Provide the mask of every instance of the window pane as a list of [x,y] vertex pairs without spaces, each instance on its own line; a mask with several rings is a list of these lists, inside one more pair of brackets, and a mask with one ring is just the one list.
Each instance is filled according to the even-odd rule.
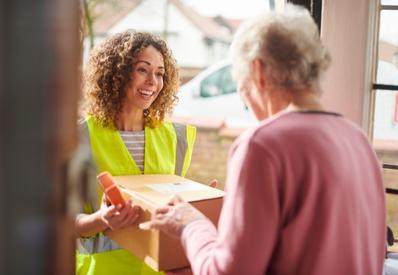
[[235,81],[232,79],[231,70],[231,65],[228,66],[224,68],[220,81],[220,84],[223,89],[223,94],[227,94],[236,92],[236,90],[237,90]]
[[[398,170],[394,169],[383,169],[383,175],[385,183],[385,186],[389,188],[393,188],[398,190]],[[395,196],[398,200],[398,195],[396,195]],[[398,208],[397,206],[397,210],[398,212]],[[397,160],[394,161],[397,162]],[[397,237],[398,239],[398,234]],[[398,220],[397,221],[398,223]]]
[[385,10],[381,12],[380,25],[379,45],[378,52],[378,61],[377,76],[376,83],[398,85],[398,19],[398,10]]
[[231,73],[231,65],[227,65],[229,66],[224,67],[213,73],[202,81],[201,86],[201,91],[200,93],[201,97],[212,97],[236,92],[236,84],[232,78]]
[[[397,239],[398,237],[398,195],[394,194],[388,194],[386,195],[387,217],[387,224],[393,231],[395,239]],[[392,169],[385,169],[383,170],[383,174],[385,185],[386,187],[396,189],[398,190],[398,170]]]
[[398,5],[398,0],[382,0],[381,3],[383,5]]
[[374,139],[395,140],[398,144],[398,91],[382,90],[377,90],[376,93],[375,103],[374,124],[374,129],[373,135]]
[[[398,195],[391,194],[387,194],[386,196],[387,216],[387,225],[392,229],[395,239],[397,239],[398,237]],[[398,189],[398,183],[394,188]]]
[[[395,120],[397,114],[397,101],[398,92],[388,91],[376,91],[375,113],[374,136],[373,145],[376,152],[381,163],[398,165],[398,133],[397,128],[398,124]],[[398,195],[390,194],[386,196],[387,204],[387,223],[393,231],[395,237],[398,238]],[[383,169],[383,177],[385,186],[391,188],[398,189],[398,170],[388,169]]]
[[220,86],[220,80],[222,72],[222,70],[220,70],[213,73],[202,81],[201,85],[200,94],[201,97],[209,97],[218,96],[222,94],[222,89]]

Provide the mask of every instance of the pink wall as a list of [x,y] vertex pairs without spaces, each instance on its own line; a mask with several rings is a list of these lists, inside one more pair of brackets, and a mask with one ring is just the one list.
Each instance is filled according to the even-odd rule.
[[322,86],[324,90],[322,97],[322,103],[327,109],[336,111],[360,125],[367,131],[367,123],[370,81],[369,64],[371,55],[369,51],[371,43],[369,37],[369,25],[373,20],[371,15],[369,5],[375,0],[325,0],[323,4],[322,25],[322,31],[321,36],[324,43],[331,53],[332,57],[332,63],[322,82]]

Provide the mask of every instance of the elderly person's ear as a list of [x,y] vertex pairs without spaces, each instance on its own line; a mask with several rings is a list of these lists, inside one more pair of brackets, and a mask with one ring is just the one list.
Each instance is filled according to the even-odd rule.
[[263,90],[266,85],[266,77],[265,68],[264,64],[261,59],[257,58],[251,62],[252,68],[252,74],[253,80],[258,89],[259,90]]

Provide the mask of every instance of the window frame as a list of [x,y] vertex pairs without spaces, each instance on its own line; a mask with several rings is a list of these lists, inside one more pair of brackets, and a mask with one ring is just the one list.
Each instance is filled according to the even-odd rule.
[[[375,11],[375,19],[373,43],[374,51],[372,57],[372,75],[370,89],[370,98],[369,121],[368,134],[373,143],[375,141],[374,137],[376,102],[376,96],[378,92],[398,92],[398,85],[382,83],[377,82],[379,59],[380,31],[380,23],[382,11],[391,10],[398,11],[398,5],[382,5],[381,2],[383,0],[378,0]],[[380,160],[382,163],[383,173],[389,170],[398,171],[398,164],[393,163],[389,163],[380,156]],[[398,195],[398,189],[394,186],[389,186],[385,181],[385,190],[386,194],[393,195]],[[388,204],[388,197],[386,196],[387,217],[388,217],[390,208]],[[389,224],[391,230],[394,231],[393,225]],[[393,239],[394,243],[398,241],[397,239]]]

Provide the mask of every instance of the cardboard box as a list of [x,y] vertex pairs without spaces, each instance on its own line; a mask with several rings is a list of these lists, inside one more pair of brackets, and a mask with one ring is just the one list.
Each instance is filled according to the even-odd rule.
[[224,192],[220,190],[174,175],[137,175],[135,176],[114,176],[116,183],[120,186],[127,196],[131,197],[134,203],[140,205],[143,210],[139,219],[134,226],[119,230],[113,231],[108,230],[105,234],[115,241],[122,247],[127,250],[157,271],[165,271],[188,266],[189,262],[186,258],[179,240],[170,237],[164,233],[157,230],[143,231],[138,228],[138,224],[145,221],[150,220],[155,209],[168,203],[173,194],[177,194],[200,210],[204,214],[216,225],[220,214]]

